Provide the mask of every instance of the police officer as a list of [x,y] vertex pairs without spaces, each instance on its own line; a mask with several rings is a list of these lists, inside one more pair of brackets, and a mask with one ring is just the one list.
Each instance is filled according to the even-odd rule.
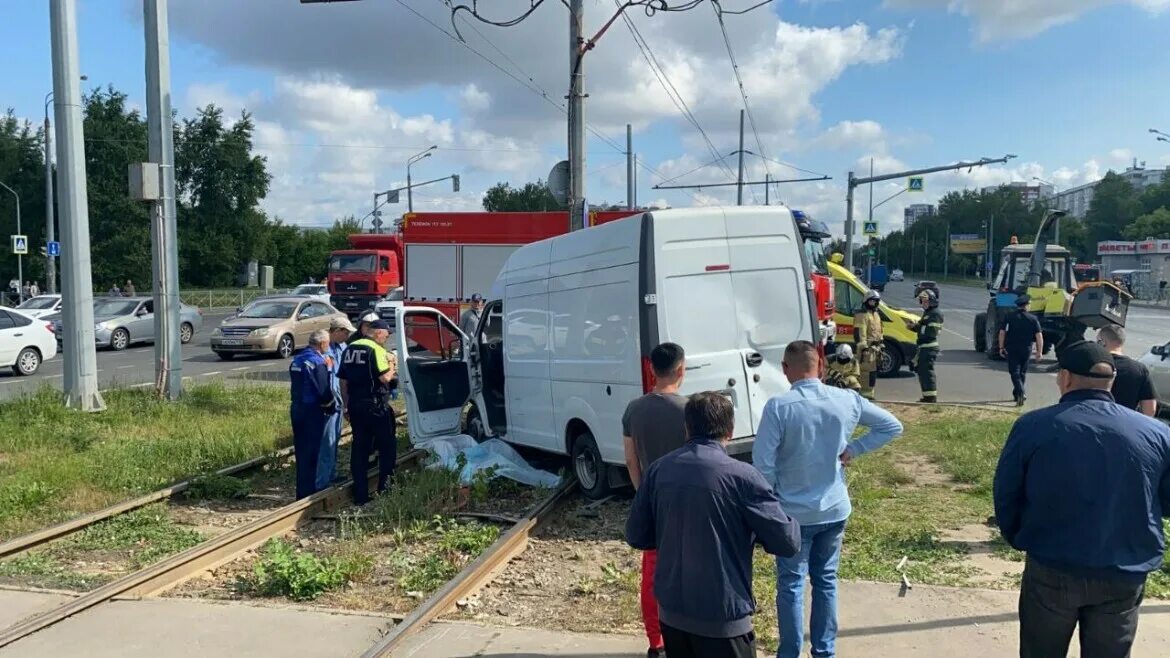
[[1006,316],[999,326],[998,339],[999,354],[1006,359],[1012,383],[1012,393],[1016,406],[1023,406],[1026,399],[1026,377],[1032,348],[1034,344],[1037,360],[1043,353],[1043,335],[1040,323],[1036,316],[1028,312],[1030,298],[1027,294],[1018,296],[1016,302],[1017,311]]
[[325,357],[330,347],[328,331],[318,330],[309,335],[309,345],[296,354],[290,365],[290,414],[293,428],[296,471],[296,495],[298,499],[309,496],[317,491],[316,478],[319,456],[326,428],[337,414],[337,405],[330,382],[331,372]]
[[[323,435],[316,476],[316,490],[323,490],[339,478],[335,477],[338,447],[343,421],[342,413],[334,415]],[[329,331],[330,344],[326,358],[331,374],[330,381],[332,391],[340,411],[342,407],[339,373],[342,357],[347,345],[347,340],[355,327],[344,316],[335,318],[330,322]]]
[[853,319],[854,326],[853,330],[855,342],[857,346],[857,357],[860,364],[860,375],[861,395],[870,400],[874,399],[874,389],[876,385],[877,373],[883,354],[883,332],[881,316],[878,311],[881,295],[870,289],[864,298],[862,308],[858,310]]
[[939,301],[936,293],[930,289],[921,291],[917,298],[923,310],[921,318],[916,322],[906,320],[907,327],[917,332],[917,351],[912,363],[918,376],[922,397],[918,402],[929,403],[937,403],[937,380],[935,372],[935,364],[940,351],[939,336],[943,326],[943,316],[938,310]]
[[390,390],[396,382],[396,360],[383,347],[390,334],[390,324],[380,319],[369,323],[366,336],[348,344],[343,355],[340,373],[343,405],[352,430],[351,473],[354,481],[353,492],[355,505],[364,505],[369,499],[367,471],[370,454],[376,450],[379,454],[379,474],[377,492],[383,492],[394,471],[397,450],[395,416],[389,405]]

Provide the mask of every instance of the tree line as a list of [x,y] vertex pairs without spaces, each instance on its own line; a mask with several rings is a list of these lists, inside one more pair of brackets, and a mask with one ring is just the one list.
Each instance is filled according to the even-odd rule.
[[[330,229],[304,229],[267,214],[260,206],[272,182],[265,157],[254,154],[252,116],[245,111],[233,122],[227,121],[221,108],[211,105],[198,109],[193,117],[174,119],[175,168],[180,282],[186,288],[239,286],[249,260],[274,266],[277,285],[290,285],[326,275],[328,252],[346,246],[346,236],[359,230],[352,216],[336,220]],[[128,197],[128,167],[131,163],[147,161],[147,127],[144,115],[128,106],[127,95],[110,87],[86,94],[83,103],[86,172],[94,286],[100,291],[131,278],[140,290],[150,289],[151,255],[148,205]],[[30,256],[24,259],[24,279],[44,282],[44,259],[39,256],[45,233],[44,129],[19,121],[11,109],[0,118],[0,179],[20,194],[23,232],[29,236]],[[0,235],[16,234],[14,198],[5,192],[0,197]],[[17,275],[16,257],[0,258],[0,279],[7,281]]]

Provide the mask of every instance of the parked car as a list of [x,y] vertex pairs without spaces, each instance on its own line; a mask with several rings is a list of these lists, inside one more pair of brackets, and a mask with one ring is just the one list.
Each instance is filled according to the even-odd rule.
[[900,269],[895,269],[891,271],[889,280],[892,282],[900,282],[904,281],[904,272]]
[[324,302],[329,304],[329,293],[327,285],[322,283],[307,283],[299,285],[290,291],[290,295],[304,296]]
[[[134,297],[100,297],[94,299],[93,312],[95,327],[95,343],[97,347],[121,351],[134,343],[154,343],[154,297],[138,296]],[[180,303],[180,324],[179,331],[181,343],[188,344],[203,325],[202,311],[197,307]],[[59,313],[44,319],[51,320],[58,343],[62,341],[63,333],[62,328],[63,316]]]
[[30,298],[15,308],[29,317],[36,319],[42,318],[57,313],[61,310],[62,300],[62,296],[58,294],[46,294]]
[[1170,414],[1170,342],[1163,345],[1155,345],[1144,355],[1139,359],[1148,369],[1156,390],[1158,398],[1159,415],[1165,415]]
[[404,306],[404,288],[400,286],[391,290],[385,297],[376,304],[375,311],[379,317],[387,321],[393,326],[395,321],[395,310]]
[[922,280],[915,284],[914,293],[914,297],[917,298],[919,294],[925,290],[932,290],[936,296],[936,300],[940,298],[940,291],[937,282],[928,280]]
[[282,358],[289,358],[299,346],[306,345],[310,334],[315,330],[328,328],[332,319],[347,317],[328,303],[300,296],[269,297],[251,302],[236,315],[225,320],[212,331],[210,342],[212,351],[222,359],[229,360],[238,354],[274,354]]
[[34,374],[43,362],[52,358],[57,354],[58,349],[51,323],[41,319],[36,319],[21,311],[13,309],[0,309],[0,367],[10,367],[17,376],[26,376]]

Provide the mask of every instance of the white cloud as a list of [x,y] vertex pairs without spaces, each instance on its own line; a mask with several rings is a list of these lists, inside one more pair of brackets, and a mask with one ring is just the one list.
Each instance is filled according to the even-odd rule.
[[925,7],[942,9],[972,18],[976,24],[976,33],[980,41],[1023,38],[1036,35],[1052,27],[1074,21],[1083,14],[1101,7],[1120,4],[1131,5],[1156,14],[1170,8],[1170,0],[885,0],[886,6],[899,7]]

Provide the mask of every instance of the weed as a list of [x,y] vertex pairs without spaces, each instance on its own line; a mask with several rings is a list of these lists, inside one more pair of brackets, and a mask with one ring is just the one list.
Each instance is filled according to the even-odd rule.
[[460,500],[460,482],[458,473],[444,468],[428,468],[397,473],[389,491],[373,500],[366,508],[367,524],[378,530],[395,528],[416,520],[430,521],[437,514],[448,512],[458,507]]
[[449,554],[456,553],[476,557],[489,547],[498,539],[500,532],[498,526],[481,524],[477,522],[461,523],[453,519],[445,519],[436,515],[433,522],[435,532],[439,539],[437,548]]
[[458,573],[459,568],[443,555],[435,554],[430,554],[418,561],[411,561],[405,575],[400,579],[399,583],[402,589],[408,592],[418,592],[429,593],[439,588]]
[[45,551],[34,551],[11,558],[0,563],[0,577],[19,577],[25,582],[31,580],[33,584],[45,586],[77,588],[86,588],[91,584],[89,579],[84,576],[66,568],[57,558]]
[[262,596],[280,596],[299,601],[312,600],[329,590],[341,587],[352,579],[356,579],[369,573],[373,565],[373,559],[366,555],[355,553],[335,558],[321,558],[310,553],[298,552],[288,543],[279,539],[271,539],[265,544],[260,561],[254,566],[252,577],[243,583],[246,589]]
[[245,480],[230,476],[213,473],[193,480],[190,485],[183,493],[186,498],[194,500],[232,500],[246,498],[252,491],[251,485]]
[[204,537],[197,531],[178,526],[166,514],[161,507],[153,506],[125,513],[91,526],[65,542],[61,548],[65,551],[124,551],[129,552],[136,567],[144,566],[164,557],[178,553],[203,541]]

